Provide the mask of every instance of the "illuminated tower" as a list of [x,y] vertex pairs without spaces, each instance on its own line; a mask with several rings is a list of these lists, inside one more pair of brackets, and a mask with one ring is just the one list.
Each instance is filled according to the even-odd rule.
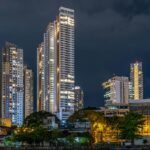
[[75,86],[75,102],[74,107],[75,105],[75,111],[79,111],[77,110],[83,109],[84,105],[84,101],[83,98],[84,100],[84,95],[83,91],[80,86]]
[[117,104],[127,104],[128,102],[128,100],[129,96],[128,98],[129,93],[128,95],[129,89],[129,82],[128,77],[122,77],[116,76],[112,78],[102,84],[103,87],[105,91],[105,95],[104,96],[106,105]]
[[2,83],[1,82],[2,87],[1,108],[1,117],[4,118],[9,118],[11,119],[13,124],[16,125],[22,125],[23,121],[23,102],[24,98],[23,85],[23,50],[19,48],[15,45],[7,42],[5,46],[2,50],[2,76],[1,74],[2,80],[1,79]]
[[25,118],[31,114],[32,112],[33,114],[33,109],[34,105],[33,100],[33,71],[30,69],[26,67],[28,66],[24,66],[24,118]]
[[59,12],[59,16],[57,20],[57,37],[59,42],[57,46],[58,53],[59,55],[57,67],[59,76],[57,83],[58,92],[59,100],[59,109],[60,115],[59,117],[60,119],[65,121],[74,111],[74,83],[75,79],[74,74],[74,10],[62,7],[60,7]]
[[42,43],[38,46],[37,51],[37,111],[40,111],[45,110],[45,104],[44,106],[45,102],[45,82],[44,78],[45,80],[44,73],[44,52],[43,43]]
[[[74,10],[68,8],[60,7],[59,11],[59,15],[58,15],[56,20],[50,23],[49,24],[45,33],[44,34],[43,46],[38,48],[38,62],[37,66],[38,70],[38,83],[37,85],[39,86],[37,91],[38,101],[38,107],[42,105],[41,110],[45,110],[54,113],[56,113],[60,119],[60,120],[65,121],[74,111],[74,79],[75,81],[74,72]],[[43,65],[40,65],[40,54],[42,54],[43,57],[41,61]],[[41,99],[40,92],[44,94]],[[41,80],[43,80],[44,86],[41,86],[42,82]],[[43,77],[42,76],[40,80],[40,72]],[[40,52],[40,48],[42,52],[40,53]],[[41,72],[40,70],[41,67]]]
[[130,98],[130,99],[139,100],[139,99],[143,99],[143,77],[142,66],[142,62],[137,62],[130,64],[130,96],[129,94]]

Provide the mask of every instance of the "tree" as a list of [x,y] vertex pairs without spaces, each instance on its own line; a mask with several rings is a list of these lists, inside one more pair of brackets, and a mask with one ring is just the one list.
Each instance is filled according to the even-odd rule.
[[88,118],[91,123],[95,123],[97,121],[104,121],[104,118],[103,114],[100,113],[90,109],[85,109],[77,111],[73,114],[73,115],[69,117],[68,121],[70,122],[74,122],[78,120],[79,120],[79,121],[83,119]]
[[[87,118],[91,124],[91,130],[93,137],[95,140],[95,142],[97,142],[101,140],[102,142],[103,137],[101,136],[105,135],[103,133],[106,126],[105,119],[104,115],[102,113],[92,110],[88,108],[89,109],[86,109],[80,110],[76,112],[71,116],[69,117],[68,121],[72,123],[78,120],[78,121],[82,121],[83,119]],[[101,137],[101,138],[99,137],[100,135]]]
[[119,140],[119,135],[120,129],[119,128],[122,121],[123,117],[117,116],[112,116],[110,117],[105,117],[106,122],[107,126],[107,128],[112,136],[111,137],[115,139]]
[[136,138],[140,138],[140,136],[139,132],[142,127],[144,123],[144,117],[140,114],[134,112],[130,112],[126,114],[123,119],[121,123],[119,129],[120,127],[120,134],[122,139],[129,140],[131,141],[132,145],[134,145],[134,139]]
[[53,114],[49,112],[43,111],[38,111],[40,112],[35,112],[26,117],[24,121],[24,125],[28,127],[38,127],[42,125],[43,125],[43,120],[50,116],[55,116],[56,121],[59,125],[59,119]]
[[13,138],[17,141],[24,142],[30,144],[34,143],[35,144],[42,143],[42,145],[44,141],[51,142],[49,141],[53,141],[57,139],[57,136],[59,136],[59,132],[56,130],[49,130],[49,128],[45,128],[44,120],[48,118],[46,117],[51,117],[51,116],[55,117],[55,122],[59,124],[60,123],[58,118],[54,115],[48,112],[44,111],[39,111],[41,112],[35,112],[30,115],[29,116],[25,118],[23,126],[14,130]]
[[41,126],[35,128],[31,128],[23,127],[19,128],[14,132],[13,137],[14,140],[17,141],[24,143],[32,144],[32,143],[36,144],[39,143],[43,143],[43,141],[49,141],[49,140],[51,137],[50,131],[49,131]]
[[24,142],[27,143],[31,144],[33,142],[32,129],[21,127],[19,128],[17,128],[14,132],[12,138],[15,140],[13,141],[18,141],[24,143]]

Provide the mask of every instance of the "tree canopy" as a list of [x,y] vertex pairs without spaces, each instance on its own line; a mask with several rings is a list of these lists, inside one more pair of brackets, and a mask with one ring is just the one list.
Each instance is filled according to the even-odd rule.
[[134,144],[134,140],[135,138],[139,138],[140,136],[139,131],[140,133],[140,129],[143,127],[144,121],[144,117],[140,114],[134,112],[130,112],[126,114],[123,119],[120,125],[120,132],[121,138],[126,140],[130,140],[132,144]]
[[59,119],[53,114],[49,112],[43,111],[38,111],[40,112],[35,112],[26,117],[24,121],[24,125],[30,127],[37,127],[42,125],[43,123],[43,119],[45,119],[50,116],[54,116],[56,120],[56,121],[59,125]]
[[81,120],[84,118],[90,119],[88,120],[92,123],[93,123],[97,121],[103,121],[104,119],[104,118],[103,114],[100,113],[90,109],[84,109],[82,110],[76,111],[73,115],[69,117],[68,121],[71,122],[75,122],[77,120]]

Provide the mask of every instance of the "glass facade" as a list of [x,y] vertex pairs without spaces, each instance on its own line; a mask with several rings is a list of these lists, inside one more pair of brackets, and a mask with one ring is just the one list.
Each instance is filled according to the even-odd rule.
[[[39,48],[38,49],[38,62],[37,66],[38,70],[38,84],[37,82],[38,88],[37,92],[38,100],[38,110],[44,110],[54,113],[56,113],[61,120],[66,120],[74,111],[74,76],[74,10],[62,7],[60,7],[59,11],[59,15],[55,21],[50,23],[49,24],[45,33],[44,34],[43,46]],[[43,58],[41,59],[42,65],[40,65],[40,55],[43,54]],[[41,75],[43,71],[43,78],[39,76],[41,76]],[[40,92],[43,93],[41,97]],[[40,54],[40,48],[42,52]],[[44,86],[40,86],[43,84],[44,82]],[[40,109],[39,108],[40,105]]]
[[16,45],[10,43],[6,43],[6,44],[2,51],[2,76],[1,74],[2,82],[2,88],[1,113],[1,117],[4,118],[9,118],[11,119],[13,124],[16,125],[22,125],[23,121],[23,102],[24,98],[23,83],[23,50],[18,48]]

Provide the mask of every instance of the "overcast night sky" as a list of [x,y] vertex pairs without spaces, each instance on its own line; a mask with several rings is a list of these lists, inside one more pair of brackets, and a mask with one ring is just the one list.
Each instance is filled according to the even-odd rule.
[[24,55],[25,61],[34,71],[34,75],[36,78],[36,49],[38,44],[42,42],[43,35],[49,22],[54,20],[58,12],[58,8],[61,6],[67,7],[75,9],[75,15],[76,31],[75,40],[76,38],[75,47],[75,60],[76,84],[81,86],[83,88],[85,95],[85,106],[102,106],[103,102],[103,91],[101,86],[102,82],[113,76],[112,74],[129,76],[129,68],[130,62],[134,62],[135,60],[139,60],[143,62],[144,80],[144,97],[146,98],[150,97],[150,20],[150,0],[0,0],[0,48],[4,46],[5,41],[9,41],[24,49]]

